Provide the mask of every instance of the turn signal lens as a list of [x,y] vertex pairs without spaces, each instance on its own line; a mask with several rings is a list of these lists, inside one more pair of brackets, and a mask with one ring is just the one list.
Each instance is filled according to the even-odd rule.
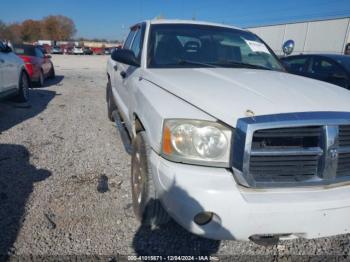
[[171,133],[169,128],[167,127],[165,127],[163,133],[163,152],[166,154],[171,154],[172,150],[171,143]]

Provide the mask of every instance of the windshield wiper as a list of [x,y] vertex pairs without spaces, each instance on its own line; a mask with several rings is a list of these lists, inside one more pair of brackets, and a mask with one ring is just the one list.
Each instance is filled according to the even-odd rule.
[[240,62],[229,60],[223,60],[225,61],[220,61],[216,63],[217,65],[224,66],[242,67],[245,68],[259,69],[268,70],[273,70],[273,69],[263,66]]
[[212,64],[198,62],[190,60],[178,60],[177,64],[180,65],[195,65],[209,67],[214,67],[212,68],[218,67]]

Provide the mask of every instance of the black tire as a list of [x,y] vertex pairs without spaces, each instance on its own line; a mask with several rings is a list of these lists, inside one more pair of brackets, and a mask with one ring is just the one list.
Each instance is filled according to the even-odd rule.
[[110,80],[109,79],[107,84],[106,91],[106,95],[107,109],[108,119],[113,122],[115,121],[114,117],[113,116],[113,111],[117,108],[112,97],[112,93]]
[[39,78],[36,83],[37,86],[39,87],[43,87],[44,85],[45,78],[44,74],[42,70],[40,70],[40,73]]
[[29,98],[29,97],[30,80],[27,74],[23,71],[22,71],[20,76],[19,83],[19,90],[17,96],[15,97],[16,101],[21,102],[27,102]]
[[157,197],[152,176],[152,173],[150,161],[150,155],[151,149],[148,143],[145,131],[142,131],[137,134],[132,143],[133,147],[131,169],[131,178],[132,196],[134,212],[137,218],[141,221],[142,225],[151,226],[158,226],[167,223],[170,218]]
[[56,77],[55,72],[54,66],[52,64],[52,66],[49,73],[49,77],[50,79],[54,79]]

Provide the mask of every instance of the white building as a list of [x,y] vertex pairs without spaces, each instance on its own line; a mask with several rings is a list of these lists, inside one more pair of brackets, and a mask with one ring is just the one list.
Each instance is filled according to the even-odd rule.
[[249,30],[255,33],[265,41],[274,51],[278,55],[282,55],[282,46],[284,42],[290,39],[295,41],[295,47],[292,54],[309,53],[332,53],[343,54],[346,46],[350,41],[350,17],[342,18],[310,21],[304,22],[281,24],[247,28]]

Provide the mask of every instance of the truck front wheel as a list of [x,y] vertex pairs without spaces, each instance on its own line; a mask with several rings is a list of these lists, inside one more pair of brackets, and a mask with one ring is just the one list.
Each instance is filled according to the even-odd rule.
[[169,221],[169,216],[162,206],[162,205],[157,197],[152,177],[152,173],[150,161],[150,151],[151,149],[148,143],[145,131],[141,131],[136,136],[133,141],[132,165],[131,168],[131,179],[132,193],[133,207],[136,217],[140,220],[143,225],[150,225],[155,226],[163,224]]

